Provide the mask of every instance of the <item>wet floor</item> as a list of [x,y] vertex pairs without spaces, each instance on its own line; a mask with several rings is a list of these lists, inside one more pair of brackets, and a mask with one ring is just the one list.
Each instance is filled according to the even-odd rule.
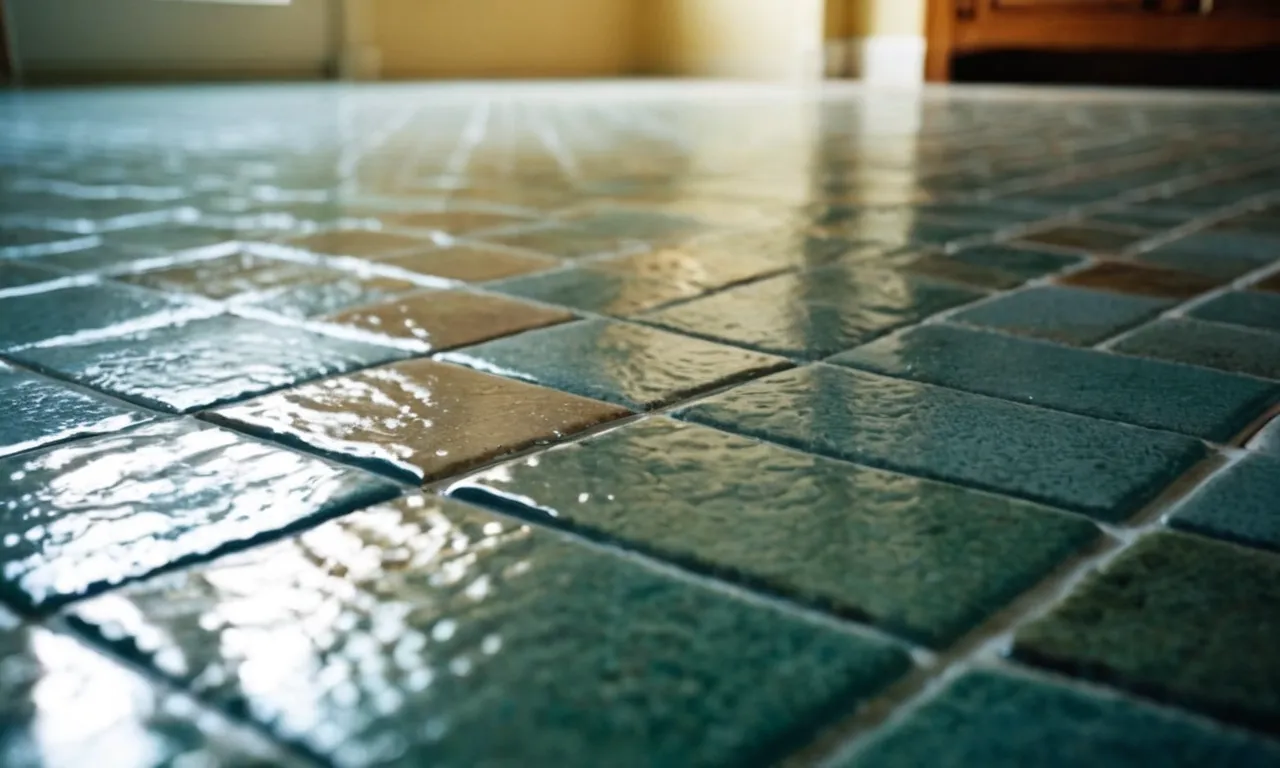
[[573,85],[178,88],[12,93],[0,97],[0,387],[0,765],[176,765],[731,766],[1280,765],[1280,420],[1280,230],[1280,98],[1161,93],[953,89],[908,93],[617,83]]

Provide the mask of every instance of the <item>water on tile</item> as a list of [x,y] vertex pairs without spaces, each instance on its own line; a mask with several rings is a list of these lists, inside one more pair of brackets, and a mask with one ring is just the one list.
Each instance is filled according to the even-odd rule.
[[531,252],[499,247],[482,243],[461,243],[399,256],[379,259],[380,263],[415,273],[465,282],[485,282],[505,279],[544,271],[555,268],[560,262],[554,258]]
[[1228,278],[1216,279],[1208,276],[1152,265],[1111,261],[1103,262],[1057,279],[1061,284],[1137,296],[1181,300],[1212,290]]
[[21,348],[32,344],[57,342],[83,334],[94,337],[126,332],[138,326],[157,325],[202,312],[202,308],[179,298],[118,285],[103,283],[58,287],[61,283],[54,283],[49,286],[57,289],[6,297],[0,303],[0,350]]
[[0,365],[0,401],[4,401],[4,417],[0,424],[0,456],[18,453],[48,444],[83,436],[115,432],[149,420],[148,414],[73,390],[55,381]]
[[959,323],[1072,345],[1089,346],[1149,320],[1172,305],[1171,301],[1141,296],[1128,296],[1098,291],[1048,285],[1002,295],[951,315],[950,319]]

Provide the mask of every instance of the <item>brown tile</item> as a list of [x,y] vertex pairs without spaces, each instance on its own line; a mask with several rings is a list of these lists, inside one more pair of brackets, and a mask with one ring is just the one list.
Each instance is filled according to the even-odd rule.
[[427,237],[417,237],[371,230],[338,230],[303,236],[286,241],[287,245],[316,253],[343,256],[366,257],[384,255],[416,248],[425,248],[435,245],[434,241]]
[[356,308],[328,316],[327,321],[407,341],[418,341],[426,351],[434,351],[468,345],[535,328],[561,323],[573,318],[573,314],[565,310],[543,307],[503,297],[454,291],[430,291],[371,305]]
[[1053,246],[1097,253],[1116,253],[1142,240],[1146,235],[1129,232],[1082,226],[1064,226],[1025,235],[1019,239],[1023,242]]
[[700,248],[691,244],[686,246],[624,256],[593,263],[592,268],[629,275],[644,280],[652,280],[666,284],[685,287],[698,292],[715,289],[779,273],[793,267],[791,263],[772,252],[735,252],[714,248]]
[[212,420],[303,445],[339,459],[426,483],[454,475],[503,455],[571,434],[631,413],[624,408],[431,360],[412,360],[296,388],[211,413]]
[[1266,291],[1275,292],[1280,292],[1280,272],[1267,278],[1255,284],[1253,288]]
[[429,275],[467,282],[483,282],[508,278],[547,270],[559,266],[560,260],[540,254],[520,252],[481,244],[473,245],[462,245],[424,251],[402,256],[379,260],[383,263],[420,274]]
[[1059,278],[1058,283],[1121,293],[1178,299],[1186,299],[1217,287],[1220,282],[1201,275],[1134,263],[1112,262],[1102,262],[1084,270]]
[[404,227],[430,229],[455,234],[512,225],[528,221],[528,219],[507,214],[485,211],[444,210],[429,210],[403,213],[381,213],[377,218],[385,224]]

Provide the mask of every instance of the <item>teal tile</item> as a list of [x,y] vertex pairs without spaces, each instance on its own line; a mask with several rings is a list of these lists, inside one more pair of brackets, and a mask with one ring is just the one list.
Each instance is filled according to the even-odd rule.
[[1232,324],[1280,332],[1280,294],[1269,292],[1249,291],[1224,293],[1194,307],[1187,313],[1191,317],[1215,322]]
[[496,292],[551,304],[604,314],[622,316],[632,315],[667,304],[696,297],[704,293],[705,289],[693,283],[650,279],[623,271],[610,271],[606,269],[573,268],[565,270],[551,271],[486,284],[486,288]]
[[1273,417],[1252,439],[1249,444],[1251,448],[1275,454],[1280,455],[1280,417]]
[[893,376],[1110,420],[1179,432],[1223,443],[1236,436],[1270,405],[1280,401],[1280,387],[1259,379],[1193,367],[1076,348],[942,324],[931,324],[907,330],[834,357],[830,362]]
[[291,539],[138,584],[78,608],[73,619],[82,628],[221,708],[242,713],[275,735],[338,765],[633,766],[718,766],[774,762],[834,717],[846,714],[909,667],[905,653],[894,646],[685,581],[545,531],[445,500],[416,498],[355,513]]
[[1177,533],[1158,533],[1143,538],[1102,571],[1093,573],[1048,615],[1018,632],[1014,653],[1021,658],[1197,710],[1216,717],[1273,732],[1280,732],[1280,656],[1272,651],[1280,645],[1280,559],[1271,553]]
[[966,672],[902,720],[883,729],[849,759],[834,763],[833,768],[1020,768],[1031,765],[1040,768],[1131,768],[1142,765],[1158,765],[1168,768],[1200,768],[1211,765],[1226,768],[1255,768],[1280,764],[1280,745],[1216,726],[1173,710],[1156,707],[1100,690],[1089,690],[1014,672],[982,669]]
[[159,254],[149,253],[143,250],[124,247],[108,243],[104,243],[94,247],[62,253],[48,255],[32,261],[43,266],[80,274],[108,273],[125,270],[132,264],[148,258],[156,258]]
[[956,322],[1079,346],[1092,345],[1148,320],[1172,305],[1172,301],[1143,296],[1135,296],[1059,286],[1039,286],[1008,294],[960,311],[950,317]]
[[3,534],[1,594],[21,609],[47,609],[178,563],[186,562],[394,496],[398,488],[370,476],[244,438],[225,430],[169,420],[124,433],[96,438],[0,459],[0,475],[9,480],[0,494],[0,530]]
[[960,249],[947,255],[948,260],[966,265],[971,268],[989,271],[994,277],[980,284],[996,288],[1011,288],[1031,280],[1081,263],[1085,257],[996,244],[990,244]]
[[49,380],[0,364],[0,402],[5,403],[3,417],[0,421],[0,456],[15,454],[48,444],[83,436],[113,432],[150,420],[149,415],[81,393]]
[[802,449],[870,465],[967,485],[1078,511],[1109,522],[1125,519],[1206,454],[1202,442],[1184,437],[846,369],[820,365],[773,375],[715,396],[681,412],[685,418]]
[[323,335],[303,329],[225,315],[182,322],[105,339],[51,347],[34,347],[14,353],[14,357],[43,371],[49,371],[133,402],[164,411],[186,413],[315,379],[409,356],[409,352],[391,347]]
[[443,354],[439,359],[620,405],[635,410],[649,410],[719,386],[771,372],[791,365],[784,359],[636,325],[609,320],[589,320],[531,332]]
[[1236,233],[1202,232],[1165,243],[1139,253],[1135,256],[1138,260],[1224,280],[1232,279],[1263,266],[1280,257],[1280,240],[1275,241],[1270,248],[1245,247]]
[[1073,552],[1096,538],[1098,530],[1086,521],[1032,504],[824,458],[694,425],[655,418],[621,428],[585,442],[507,464],[455,483],[449,493],[601,538],[851,618],[866,621],[928,645],[943,646],[970,629],[1041,578]]
[[94,247],[102,242],[98,236],[81,233],[60,232],[47,229],[22,226],[16,226],[0,223],[0,258],[18,258],[41,257],[53,254],[69,252]]
[[216,766],[275,766],[296,764],[260,737],[181,696],[172,693],[74,639],[42,627],[22,624],[5,613],[0,619],[0,724],[0,764],[14,768],[106,764],[144,768],[164,768],[187,765]]
[[1254,546],[1280,551],[1280,456],[1267,453],[1250,453],[1214,476],[1195,491],[1177,510],[1169,523],[1174,527]]
[[35,264],[22,262],[17,260],[0,260],[0,294],[16,289],[20,289],[56,280],[61,277],[60,273],[43,268]]
[[58,289],[7,297],[0,301],[0,350],[11,350],[28,345],[59,339],[83,332],[94,331],[93,335],[110,334],[115,327],[123,334],[135,323],[156,324],[189,315],[198,310],[195,306],[180,299],[122,286],[107,284],[62,286]]
[[898,272],[837,265],[796,275],[786,275],[730,290],[643,316],[643,320],[679,331],[796,358],[813,359],[838,352],[941,311],[983,297],[979,291]]
[[1272,379],[1280,379],[1280,335],[1247,328],[1188,319],[1165,319],[1141,329],[1117,343],[1113,349],[1122,353],[1196,365]]

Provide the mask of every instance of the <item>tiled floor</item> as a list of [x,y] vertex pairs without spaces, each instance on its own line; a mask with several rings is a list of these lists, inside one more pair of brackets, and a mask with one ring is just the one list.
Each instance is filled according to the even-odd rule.
[[178,88],[0,95],[0,600],[0,764],[145,766],[275,764],[515,766],[1018,766],[1280,766],[1280,434],[1280,312],[1280,99],[1142,93],[956,89],[911,93],[613,83],[575,85]]

